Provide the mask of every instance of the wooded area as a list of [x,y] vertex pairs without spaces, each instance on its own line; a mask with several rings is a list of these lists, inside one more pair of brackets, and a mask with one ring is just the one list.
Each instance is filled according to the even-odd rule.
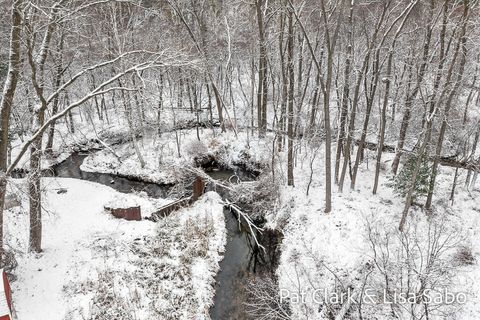
[[[263,141],[267,145],[261,170],[287,190],[301,189],[309,198],[322,198],[324,213],[329,214],[337,209],[336,194],[348,195],[367,183],[372,196],[391,185],[402,200],[398,221],[390,221],[403,233],[413,205],[421,205],[426,216],[435,215],[440,166],[455,170],[447,185],[451,192],[449,201],[454,202],[457,185],[469,192],[475,188],[480,167],[480,83],[480,2],[475,0],[255,0],[0,0],[4,15],[0,44],[0,82],[3,86],[0,109],[0,248],[4,248],[3,216],[8,186],[17,170],[25,170],[28,189],[29,250],[36,253],[42,252],[42,233],[44,161],[53,161],[72,146],[62,142],[84,130],[95,132],[102,147],[121,159],[113,144],[99,137],[98,128],[107,125],[122,127],[139,170],[149,167],[150,152],[143,140],[154,136],[161,140],[165,131],[173,132],[179,159],[182,152],[182,130],[194,130],[196,140],[204,142],[204,130],[217,137],[233,135],[240,141]],[[162,154],[155,162],[163,163]]]

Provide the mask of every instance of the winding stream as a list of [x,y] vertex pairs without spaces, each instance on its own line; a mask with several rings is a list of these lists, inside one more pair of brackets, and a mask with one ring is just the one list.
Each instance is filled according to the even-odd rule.
[[149,197],[158,198],[166,196],[172,185],[164,185],[137,180],[108,173],[102,173],[82,171],[80,168],[84,160],[88,155],[88,153],[74,153],[66,159],[45,172],[45,175],[51,175],[56,177],[73,178],[90,181],[109,186],[118,191],[124,193],[139,192],[144,191]]
[[[216,277],[214,305],[210,308],[210,315],[213,320],[242,319],[248,319],[244,305],[246,298],[244,289],[249,277],[251,276],[256,264],[256,250],[252,248],[250,235],[240,226],[236,216],[226,207],[224,211],[227,233],[227,243],[225,249],[224,257],[220,263],[220,270]],[[49,176],[82,179],[109,186],[122,193],[141,192],[146,192],[148,196],[156,198],[166,197],[173,185],[163,185],[120,176],[114,174],[87,172],[80,170],[81,165],[89,153],[73,153],[70,157],[44,172],[44,175]],[[236,170],[220,169],[209,170],[205,172],[214,180],[236,182],[255,179],[250,173],[240,168]],[[217,190],[224,197],[226,192]],[[215,186],[209,186],[210,189],[215,189]]]

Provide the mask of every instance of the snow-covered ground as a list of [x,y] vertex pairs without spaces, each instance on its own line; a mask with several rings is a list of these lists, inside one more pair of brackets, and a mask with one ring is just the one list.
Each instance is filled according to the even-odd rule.
[[[278,271],[281,300],[289,301],[293,319],[329,319],[329,310],[325,305],[325,299],[335,298],[335,294],[350,287],[354,296],[364,286],[373,286],[376,294],[385,287],[383,270],[388,276],[392,290],[405,291],[405,285],[400,278],[410,271],[413,275],[410,279],[414,290],[420,290],[421,279],[428,279],[428,285],[446,287],[455,294],[466,295],[466,302],[441,307],[430,314],[430,319],[452,319],[473,320],[480,319],[480,189],[466,190],[463,185],[466,173],[461,169],[454,204],[449,201],[454,172],[452,168],[440,167],[434,199],[434,217],[430,219],[419,209],[411,208],[406,233],[412,243],[406,245],[405,237],[397,230],[403,207],[404,199],[394,194],[386,171],[382,169],[378,194],[372,195],[374,168],[373,153],[366,152],[370,163],[369,169],[364,162],[359,171],[356,189],[350,192],[348,176],[342,193],[337,192],[337,186],[333,186],[333,211],[328,214],[324,213],[324,174],[323,151],[321,148],[313,167],[313,179],[309,196],[305,196],[310,174],[309,162],[313,152],[305,152],[306,156],[297,165],[295,172],[295,187],[282,187],[283,206],[276,215],[271,215],[269,224],[274,227],[286,220],[280,265]],[[363,303],[362,310],[364,319],[392,319],[391,306],[374,299],[375,303]],[[411,309],[418,308],[407,303],[395,310],[398,318],[411,319]],[[459,262],[458,253],[463,248],[468,248],[475,260],[472,264]],[[382,160],[387,168],[391,160],[391,155],[385,154]],[[334,302],[329,305],[338,312],[341,305]],[[395,256],[407,252],[414,256],[408,258]],[[439,255],[436,260],[429,258],[432,251]],[[358,308],[354,307],[352,312],[358,317]],[[443,244],[440,250],[431,243]],[[409,262],[411,269],[405,267]],[[426,266],[431,260],[431,267]]]
[[39,319],[160,319],[159,314],[170,314],[172,319],[207,318],[209,306],[213,303],[214,279],[225,243],[226,235],[221,200],[216,193],[207,193],[191,207],[181,210],[157,223],[146,220],[138,221],[128,221],[114,218],[104,210],[104,205],[113,201],[140,205],[144,217],[149,215],[166,201],[161,199],[151,199],[131,194],[121,194],[106,186],[74,179],[44,178],[43,252],[39,254],[28,253],[28,228],[27,199],[23,180],[12,180],[9,193],[17,195],[23,205],[11,207],[5,213],[7,247],[14,248],[18,265],[14,272],[16,279],[12,284],[15,309],[20,320]]
[[[13,283],[15,304],[20,319],[36,319],[39,311],[50,319],[63,319],[66,313],[74,320],[94,314],[101,319],[208,319],[208,308],[213,302],[214,279],[225,243],[225,234],[222,207],[217,195],[209,194],[193,207],[177,213],[155,224],[147,221],[135,222],[116,220],[103,212],[103,205],[120,195],[110,188],[86,182],[66,179],[44,179],[46,186],[44,253],[37,257],[27,254],[28,218],[25,208],[12,208],[5,213],[7,247],[21,249],[16,253],[19,265],[15,272],[19,280]],[[374,153],[366,151],[367,160],[359,168],[356,190],[350,191],[348,173],[342,194],[333,186],[333,211],[328,214],[324,214],[324,159],[323,146],[315,151],[302,140],[295,154],[295,187],[285,187],[285,181],[280,181],[281,200],[267,218],[267,226],[284,231],[280,264],[277,272],[281,296],[287,292],[293,319],[328,319],[328,309],[324,305],[325,295],[350,287],[355,294],[364,286],[385,289],[384,272],[393,290],[405,290],[401,278],[411,272],[412,289],[419,290],[422,279],[447,285],[454,292],[467,294],[467,302],[441,309],[443,315],[431,314],[431,319],[479,320],[480,314],[480,189],[467,190],[463,185],[466,170],[461,169],[453,205],[449,202],[454,170],[440,165],[434,198],[435,218],[429,220],[420,209],[413,207],[410,211],[407,234],[414,241],[406,248],[416,256],[408,261],[403,256],[405,239],[397,230],[405,199],[393,193],[388,170],[381,169],[379,192],[373,196]],[[154,133],[145,134],[138,142],[145,164],[142,168],[131,142],[104,149],[89,156],[82,166],[82,170],[131,175],[158,182],[174,182],[195,157],[213,155],[227,166],[237,163],[274,165],[279,180],[286,176],[285,152],[272,154],[272,149],[276,149],[272,134],[263,139],[240,132],[237,137],[231,131],[224,134],[200,128],[200,143],[194,129],[162,134],[161,138]],[[118,120],[92,132],[84,122],[75,136],[59,134],[57,146],[59,153],[67,146],[96,137],[100,131],[107,135],[129,135]],[[374,303],[361,306],[364,319],[392,319],[390,305]],[[430,244],[434,240],[447,245],[429,270],[422,259],[428,260]],[[133,195],[123,196],[141,203],[143,213],[147,214],[162,203]],[[473,264],[458,262],[458,251],[467,248],[474,258]],[[410,309],[394,310],[400,319],[409,319]],[[392,154],[383,154],[384,169],[391,164]],[[431,228],[440,230],[441,237],[430,236]],[[119,314],[105,314],[101,310],[117,310]],[[332,307],[337,314],[341,304],[332,303]],[[67,188],[67,193],[56,194],[58,188]],[[306,193],[311,175],[312,179],[308,197]],[[351,309],[358,314],[358,308]]]
[[145,167],[141,167],[138,157],[130,142],[116,146],[114,150],[106,149],[93,153],[86,158],[81,167],[82,171],[119,174],[139,177],[146,181],[166,183],[175,183],[186,167],[194,164],[194,159],[204,157],[212,156],[224,166],[229,167],[236,164],[251,165],[269,162],[268,153],[262,152],[269,141],[253,140],[243,132],[236,137],[232,132],[221,134],[214,134],[211,129],[200,129],[201,141],[197,138],[195,129],[188,130],[180,130],[176,133],[172,132],[163,134],[161,138],[155,135],[150,135],[138,140],[142,157],[145,162]]

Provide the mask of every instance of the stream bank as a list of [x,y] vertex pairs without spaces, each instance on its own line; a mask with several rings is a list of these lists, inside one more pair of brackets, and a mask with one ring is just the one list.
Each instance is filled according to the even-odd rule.
[[[227,206],[224,208],[225,224],[227,232],[227,242],[223,258],[220,264],[220,270],[216,277],[214,303],[210,310],[210,315],[213,320],[236,319],[249,319],[244,305],[247,300],[246,287],[253,278],[269,273],[273,275],[278,261],[280,236],[274,232],[267,230],[261,232],[249,230],[242,218]],[[144,192],[149,196],[155,198],[166,198],[174,185],[172,184],[160,184],[144,181],[138,178],[121,176],[116,174],[81,171],[81,166],[84,160],[89,154],[85,152],[75,152],[66,159],[43,172],[44,176],[71,178],[90,181],[105,185],[123,193]],[[241,167],[230,169],[219,167],[215,163],[204,170],[213,181],[206,187],[218,192],[224,199],[228,198],[228,190],[224,190],[220,185],[227,184],[242,183],[242,181],[252,181],[259,177],[257,173],[248,171]],[[254,224],[260,227],[264,225],[264,221],[258,220]],[[265,251],[261,250],[257,245],[255,239],[264,247]],[[221,182],[217,187],[216,181]]]

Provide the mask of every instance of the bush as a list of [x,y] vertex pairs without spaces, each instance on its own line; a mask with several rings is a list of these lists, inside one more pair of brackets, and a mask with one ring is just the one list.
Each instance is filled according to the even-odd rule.
[[130,319],[135,319],[135,307],[133,306],[131,301],[136,300],[131,297],[125,297],[119,294],[115,289],[115,283],[117,282],[111,272],[106,271],[99,274],[98,287],[95,289],[96,293],[94,299],[92,299],[93,303],[91,310],[90,320]]
[[231,194],[233,202],[249,213],[252,218],[264,217],[268,213],[274,208],[276,207],[280,199],[280,188],[278,179],[276,180],[270,175],[262,175],[257,181],[236,185],[234,190]]
[[193,159],[195,163],[201,163],[204,159],[208,159],[208,149],[206,145],[201,141],[196,140],[192,140],[185,146],[185,150],[187,154],[188,155]]
[[467,246],[460,246],[454,256],[454,262],[459,266],[469,265],[473,265],[475,262],[475,258],[474,256],[471,248]]
[[[411,155],[408,159],[400,171],[398,175],[394,177],[392,184],[395,192],[396,193],[402,196],[405,196],[410,188],[413,175],[418,157],[415,155]],[[421,162],[420,169],[418,173],[413,193],[413,201],[419,197],[427,195],[430,190],[430,179],[432,171],[427,159],[424,157]]]

